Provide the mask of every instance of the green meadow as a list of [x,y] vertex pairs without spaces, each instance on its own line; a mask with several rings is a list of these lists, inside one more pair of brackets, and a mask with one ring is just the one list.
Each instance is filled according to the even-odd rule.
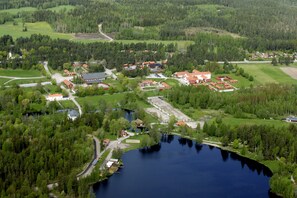
[[8,69],[0,69],[0,76],[18,77],[37,77],[42,76],[41,72],[36,70],[30,70],[14,69],[16,70]]

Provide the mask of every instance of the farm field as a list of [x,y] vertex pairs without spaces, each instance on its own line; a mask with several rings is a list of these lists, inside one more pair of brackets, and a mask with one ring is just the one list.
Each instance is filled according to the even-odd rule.
[[37,77],[42,76],[41,72],[36,70],[26,70],[18,69],[12,70],[14,69],[0,69],[0,76],[18,77]]
[[253,76],[254,78],[254,83],[256,84],[275,83],[282,83],[297,84],[297,81],[292,78],[288,75],[283,72],[278,66],[273,66],[270,64],[248,64],[242,65],[244,64],[239,64],[238,66],[244,69],[245,72]]

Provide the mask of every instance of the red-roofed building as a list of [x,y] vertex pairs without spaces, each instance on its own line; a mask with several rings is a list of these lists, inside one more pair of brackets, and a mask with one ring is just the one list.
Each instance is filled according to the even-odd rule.
[[66,80],[64,80],[63,83],[65,84],[68,89],[72,89],[74,86],[70,81]]

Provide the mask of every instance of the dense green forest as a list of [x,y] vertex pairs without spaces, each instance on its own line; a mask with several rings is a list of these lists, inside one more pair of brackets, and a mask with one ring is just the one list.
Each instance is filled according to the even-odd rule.
[[[253,0],[246,1],[228,0],[192,0],[188,1],[172,0],[159,1],[155,0],[142,1],[136,0],[95,1],[75,0],[62,0],[40,1],[33,0],[27,1],[20,0],[10,1],[1,1],[0,9],[17,8],[27,6],[37,7],[39,10],[23,16],[24,20],[28,22],[41,21],[48,21],[57,32],[98,32],[98,24],[102,22],[104,31],[111,33],[118,39],[160,39],[164,40],[171,39],[192,39],[198,32],[211,32],[219,34],[229,34],[237,37],[241,36],[256,39],[263,39],[271,41],[284,40],[289,41],[296,40],[297,26],[296,22],[297,12],[296,1],[288,0],[281,1],[275,0],[265,0],[261,1]],[[44,9],[57,6],[59,5],[75,5],[75,9],[57,12]],[[18,16],[6,16],[9,14],[1,13],[9,21]]]

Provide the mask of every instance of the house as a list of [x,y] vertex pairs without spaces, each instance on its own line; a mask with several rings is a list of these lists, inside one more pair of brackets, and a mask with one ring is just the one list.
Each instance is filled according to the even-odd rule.
[[64,72],[65,75],[70,76],[75,76],[77,74],[74,72],[70,72],[69,70],[65,69]]
[[125,130],[121,130],[119,135],[120,137],[124,137],[128,136],[128,134]]
[[47,96],[46,99],[46,100],[51,101],[58,101],[63,99],[63,95],[61,94],[51,94]]
[[177,122],[176,125],[179,126],[186,126],[186,123],[183,121],[181,120]]
[[146,87],[154,86],[158,83],[156,81],[150,80],[143,80],[139,85],[141,88]]
[[73,121],[79,117],[79,112],[73,109],[68,111],[68,115],[67,115],[69,119],[73,120]]
[[109,85],[105,83],[99,83],[98,86],[99,88],[103,88],[104,90],[108,90],[110,86],[111,85]]
[[160,90],[170,89],[171,87],[171,86],[164,82],[162,82],[161,84],[160,82],[159,89]]
[[74,85],[69,81],[68,80],[64,80],[63,82],[66,86],[68,89],[73,89]]
[[173,75],[176,77],[184,80],[185,84],[189,85],[190,83],[191,85],[200,83],[209,82],[211,79],[211,72],[201,72],[197,70],[193,70],[192,74],[187,71],[177,72]]
[[138,119],[137,119],[133,122],[135,122],[137,127],[143,127],[144,126],[144,122],[142,120]]
[[103,142],[103,144],[105,147],[109,145],[110,141],[110,139],[104,139]]
[[82,78],[86,84],[89,84],[100,83],[105,80],[106,76],[104,72],[99,72],[95,73],[90,73],[82,74]]

